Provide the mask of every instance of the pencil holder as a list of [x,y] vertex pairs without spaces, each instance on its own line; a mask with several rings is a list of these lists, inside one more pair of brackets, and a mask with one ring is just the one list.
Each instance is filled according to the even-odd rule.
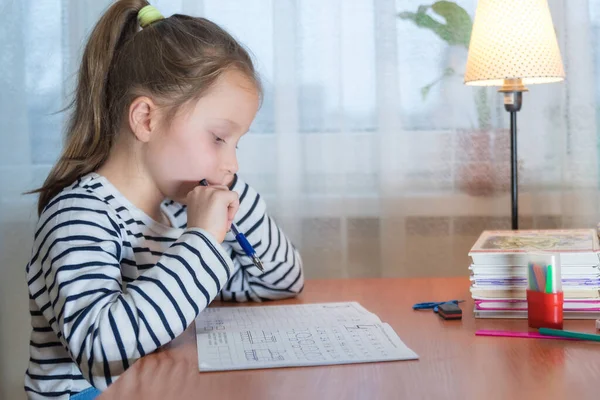
[[543,328],[563,329],[563,311],[564,297],[561,284],[560,261],[560,256],[553,254],[533,254],[529,256],[528,269],[528,288],[526,292],[527,299],[528,319],[529,328]]
[[529,327],[534,328],[543,328],[563,329],[563,302],[564,304],[563,292],[553,293],[548,294],[527,289],[528,321]]

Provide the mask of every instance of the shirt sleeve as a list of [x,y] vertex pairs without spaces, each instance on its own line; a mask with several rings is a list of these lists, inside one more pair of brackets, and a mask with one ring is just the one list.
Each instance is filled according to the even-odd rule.
[[252,245],[263,263],[264,271],[260,271],[245,254],[231,231],[226,235],[224,246],[229,249],[235,265],[233,275],[221,293],[222,300],[243,301],[256,301],[282,299],[295,296],[301,292],[304,286],[304,277],[301,257],[297,250],[272,217],[267,214],[265,202],[253,188],[236,176],[231,188],[239,194],[240,206],[234,222]]
[[211,234],[201,229],[186,229],[179,239],[161,256],[155,266],[146,270],[134,282],[123,282],[120,267],[121,256],[124,246],[130,245],[123,238],[116,214],[100,199],[87,201],[85,206],[76,205],[74,198],[58,202],[46,210],[40,218],[34,244],[34,253],[28,267],[28,278],[31,294],[61,341],[90,383],[100,389],[104,389],[136,360],[167,343],[183,332],[215,297],[231,277],[233,263],[229,255]]

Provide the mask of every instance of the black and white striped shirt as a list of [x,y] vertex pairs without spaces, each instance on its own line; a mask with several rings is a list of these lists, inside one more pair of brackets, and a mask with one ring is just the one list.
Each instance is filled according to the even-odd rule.
[[202,229],[186,227],[186,207],[172,201],[164,201],[161,209],[169,217],[172,227],[159,224],[133,205],[105,178],[92,172],[64,190],[49,203],[41,215],[36,229],[31,259],[27,266],[31,318],[33,329],[30,342],[30,360],[25,379],[25,389],[30,399],[54,398],[63,399],[93,386],[101,390],[107,387],[137,359],[152,352],[181,334],[217,295],[223,300],[242,301],[286,298],[298,294],[303,288],[303,273],[299,254],[268,214],[264,202],[256,191],[236,177],[232,189],[239,193],[240,205],[235,221],[253,245],[266,267],[263,273],[255,267],[229,232],[223,244],[217,243],[212,235]]

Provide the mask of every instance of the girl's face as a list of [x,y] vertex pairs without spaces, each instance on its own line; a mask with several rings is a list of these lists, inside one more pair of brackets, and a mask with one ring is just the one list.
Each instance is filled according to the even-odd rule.
[[231,70],[223,73],[203,97],[193,104],[177,113],[169,124],[148,141],[144,162],[161,193],[172,199],[182,201],[193,187],[197,186],[200,180],[205,179],[211,184],[225,185],[230,183],[238,168],[236,152],[238,141],[248,130],[255,116],[259,106],[259,96],[254,84],[242,72]]

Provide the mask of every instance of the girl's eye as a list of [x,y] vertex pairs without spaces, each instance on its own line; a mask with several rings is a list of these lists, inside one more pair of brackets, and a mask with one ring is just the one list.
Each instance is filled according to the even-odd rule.
[[226,143],[225,140],[224,140],[216,135],[213,134],[214,137],[217,143],[218,142]]

